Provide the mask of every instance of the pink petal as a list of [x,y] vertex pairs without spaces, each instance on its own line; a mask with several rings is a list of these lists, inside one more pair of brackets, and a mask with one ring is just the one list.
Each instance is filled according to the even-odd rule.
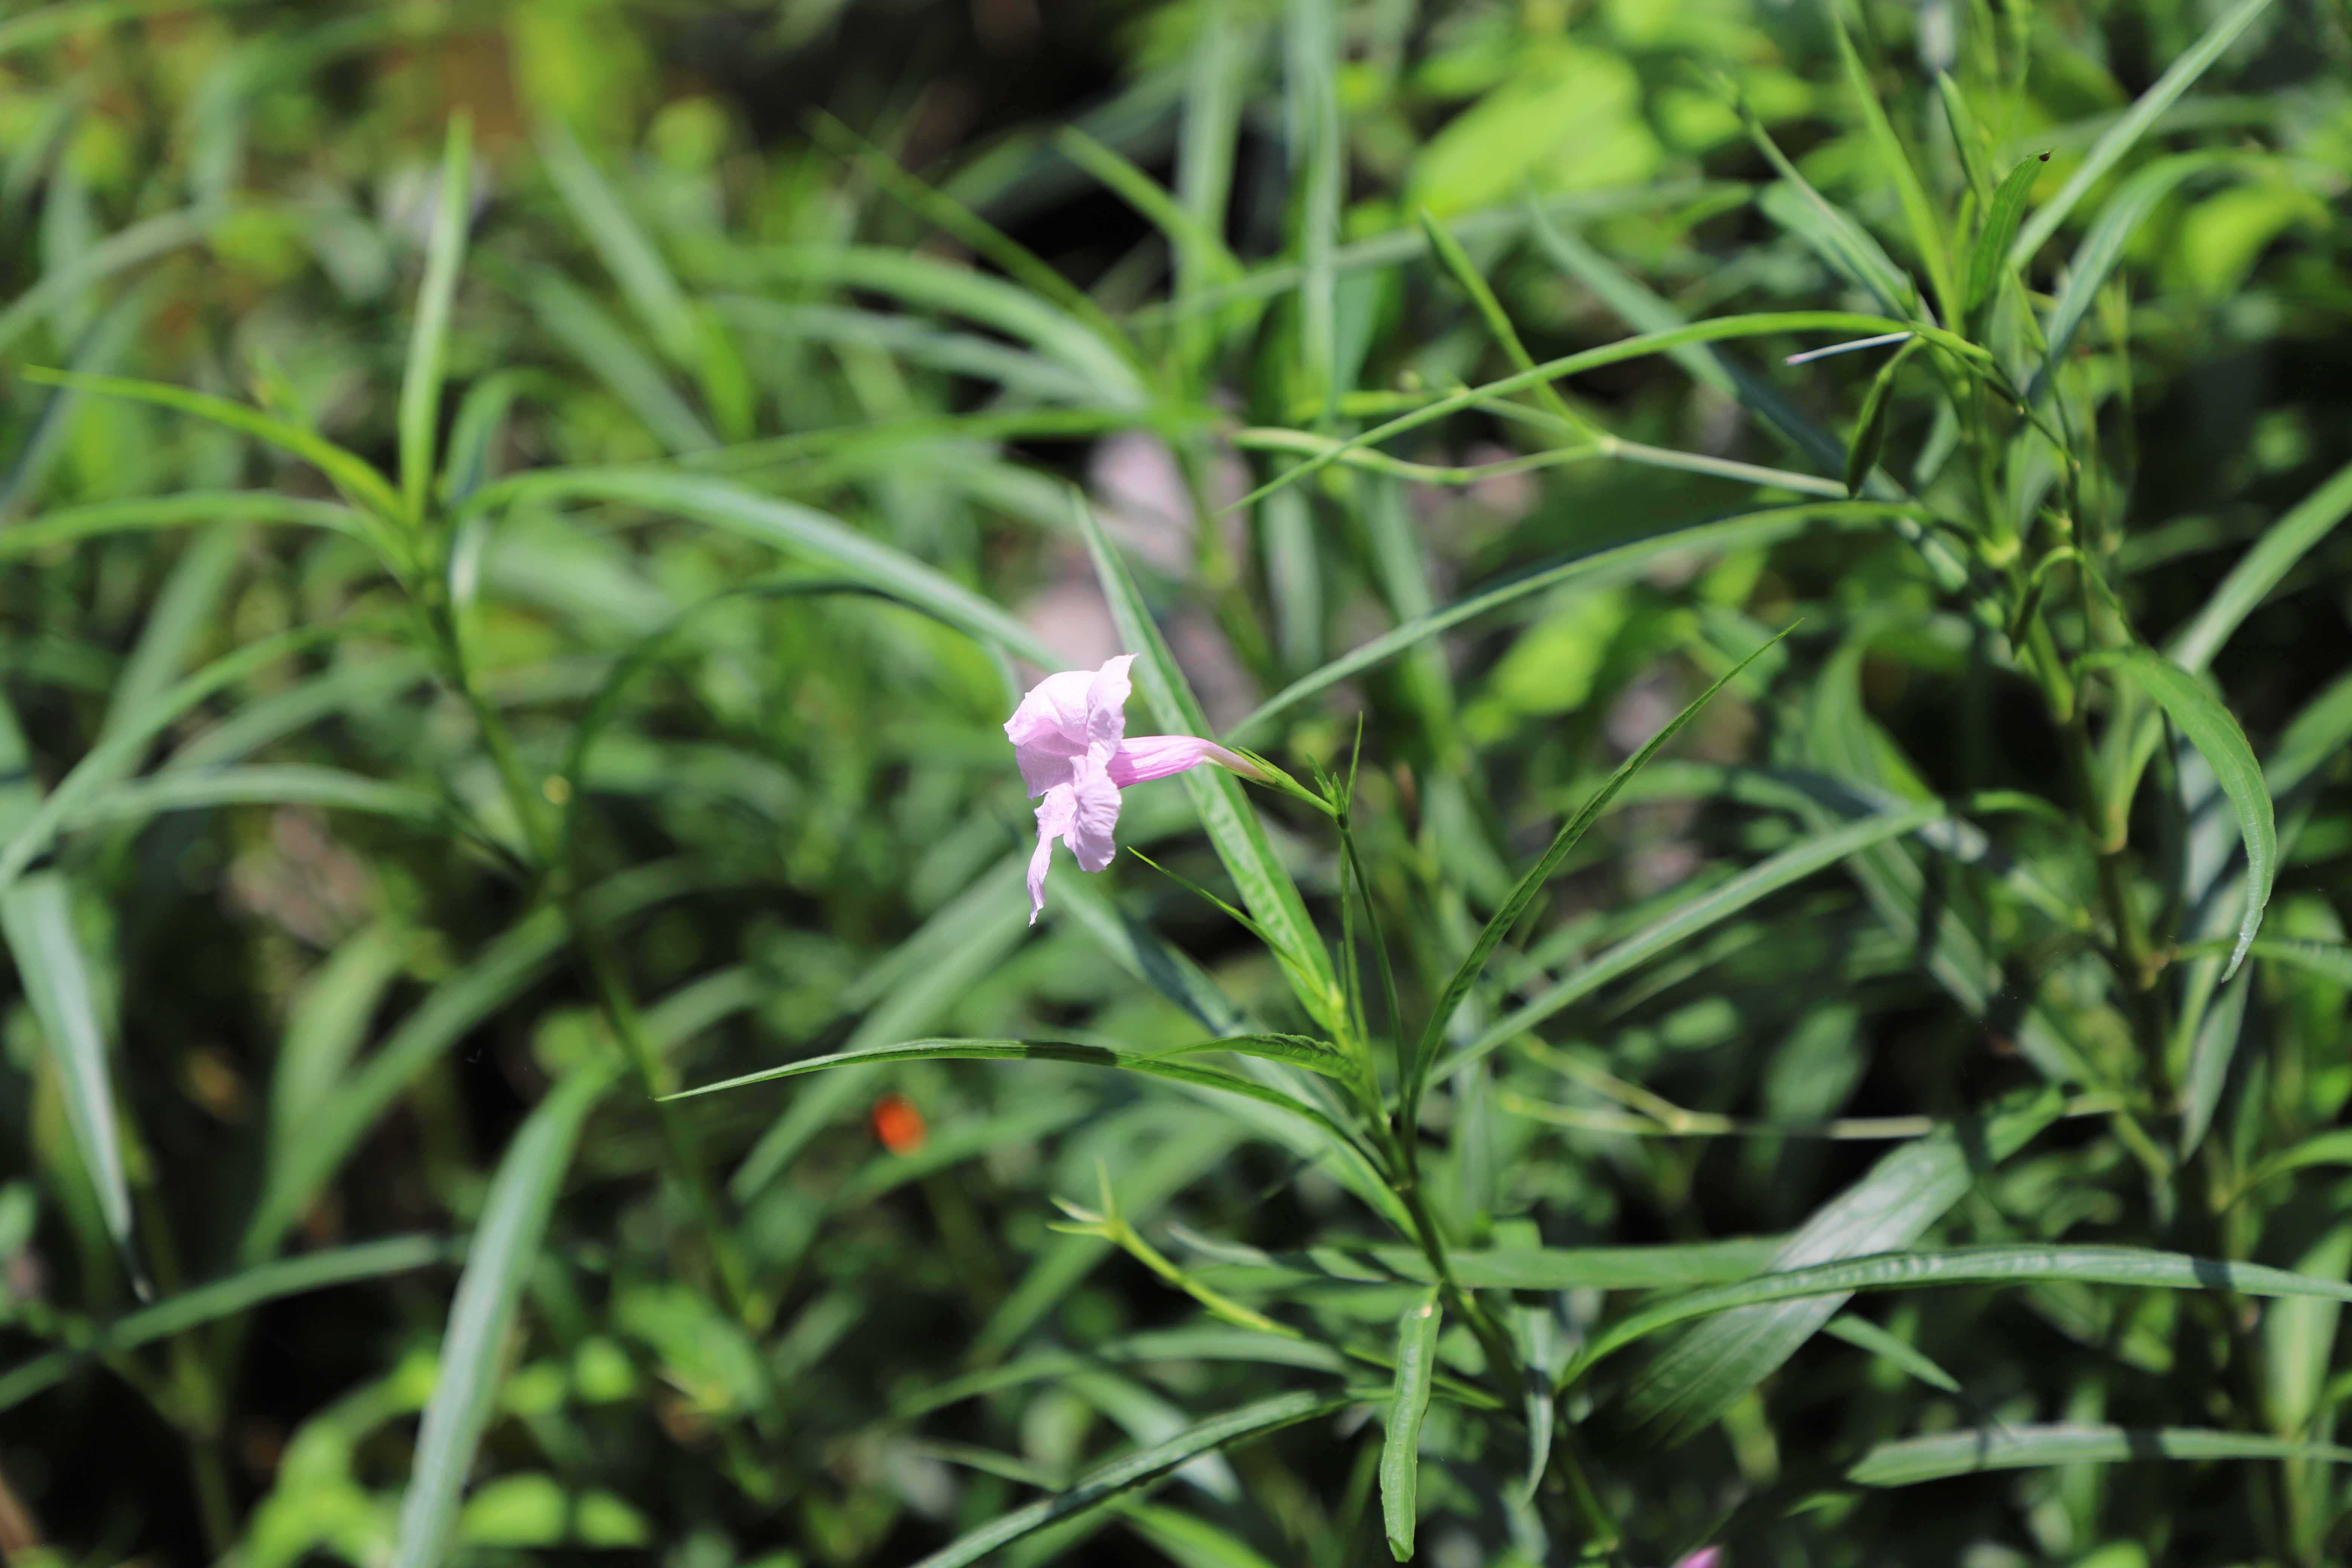
[[1016,762],[1022,773],[1028,795],[1034,799],[1052,789],[1069,784],[1081,753],[1065,752],[1044,746],[1015,746]]
[[1087,745],[1087,693],[1095,676],[1086,671],[1065,671],[1048,677],[1026,694],[1003,728],[1014,747],[1029,795],[1034,797],[1071,779],[1073,760],[1085,754]]
[[1099,872],[1108,867],[1117,853],[1113,836],[1120,806],[1119,788],[1099,769],[1083,768],[1070,787],[1075,808],[1063,835],[1084,871]]
[[1090,744],[1117,744],[1124,735],[1126,721],[1124,709],[1132,690],[1128,670],[1136,655],[1118,655],[1105,662],[1087,687],[1085,737]]
[[1076,806],[1074,787],[1065,783],[1049,790],[1034,813],[1039,838],[1029,865],[1027,881],[1033,905],[1029,924],[1034,925],[1044,906],[1044,885],[1049,868],[1054,839],[1069,827]]
[[1141,736],[1121,742],[1108,762],[1106,771],[1111,782],[1122,787],[1182,773],[1204,762],[1214,762],[1245,777],[1257,777],[1257,771],[1234,752],[1214,742],[1196,737],[1181,735]]
[[1720,1568],[1723,1561],[1722,1549],[1718,1546],[1707,1546],[1687,1554],[1676,1562],[1673,1568]]

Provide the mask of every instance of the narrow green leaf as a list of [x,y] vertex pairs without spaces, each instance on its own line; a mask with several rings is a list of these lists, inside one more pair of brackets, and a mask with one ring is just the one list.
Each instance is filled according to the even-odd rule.
[[[1589,1247],[1465,1249],[1449,1252],[1448,1260],[1459,1282],[1469,1289],[1554,1292],[1575,1289],[1631,1290],[1684,1288],[1748,1279],[1769,1268],[1786,1238],[1751,1237],[1693,1243]],[[1418,1248],[1400,1243],[1364,1247],[1320,1245],[1301,1251],[1232,1258],[1235,1265],[1267,1269],[1269,1278],[1297,1276],[1384,1286],[1433,1283],[1426,1256]]]
[[2321,975],[2339,984],[2352,986],[2352,946],[2335,942],[2286,939],[2260,939],[2252,943],[2249,952],[2255,957]]
[[[269,1256],[377,1121],[431,1063],[554,965],[569,941],[560,911],[543,908],[525,917],[481,950],[472,962],[443,979],[330,1094],[268,1171],[238,1250],[244,1262],[257,1263]],[[635,867],[590,890],[586,901],[589,917],[607,931],[652,905],[718,880],[712,874],[671,860]]]
[[1888,1362],[1918,1381],[1946,1393],[1959,1394],[1961,1385],[1944,1369],[1915,1347],[1870,1320],[1843,1313],[1825,1325],[1823,1332]]
[[1275,1568],[1272,1563],[1236,1537],[1190,1513],[1150,1504],[1121,1504],[1120,1511],[1127,1525],[1181,1568]]
[[2189,625],[2171,639],[2166,650],[2172,661],[2190,672],[2202,672],[2235,631],[2298,563],[2333,531],[2352,509],[2352,464],[2341,468],[2265,529],[2258,542],[2236,561]]
[[279,1164],[289,1146],[305,1135],[310,1120],[359,1053],[370,1022],[387,987],[401,972],[415,937],[400,921],[386,918],[346,939],[294,989],[271,1078],[268,1113],[269,1165]]
[[[2264,1352],[2261,1363],[2265,1412],[2275,1431],[2289,1435],[2305,1433],[2320,1409],[2323,1392],[2327,1386],[2343,1307],[2343,1302],[2316,1296],[2281,1301],[2264,1311],[2261,1331]],[[2352,1222],[2338,1222],[2312,1243],[2296,1261],[2295,1271],[2303,1276],[2341,1279],[2352,1269]]]
[[[955,1004],[1017,948],[1027,933],[1023,885],[1027,852],[1016,850],[974,879],[964,891],[931,914],[913,934],[870,964],[844,991],[839,1001],[845,1013],[866,1010],[844,1044],[845,1053],[876,1048],[938,1026]],[[780,1174],[819,1131],[870,1097],[880,1066],[854,1066],[831,1073],[796,1092],[783,1113],[746,1155],[729,1183],[736,1202],[747,1204]]]
[[1524,1378],[1522,1406],[1528,1438],[1527,1462],[1515,1499],[1519,1507],[1529,1506],[1538,1493],[1548,1470],[1560,1414],[1551,1390],[1551,1381],[1559,1370],[1562,1351],[1556,1309],[1550,1304],[1514,1303],[1508,1310]]
[[211,525],[186,542],[149,605],[136,642],[116,675],[99,732],[101,739],[137,721],[139,714],[182,677],[192,651],[224,623],[221,604],[237,567],[245,541],[242,530],[232,521]]
[[2149,649],[2138,647],[2092,656],[2086,666],[2111,669],[2130,680],[2158,703],[2211,767],[2221,789],[2231,804],[2246,849],[2248,865],[2245,906],[2236,944],[2225,974],[2234,973],[2254,938],[2271,894],[2276,868],[2277,843],[2273,805],[2251,746],[2233,716],[2188,671]]
[[360,538],[366,537],[351,509],[335,503],[266,491],[219,491],[188,490],[171,495],[96,502],[50,510],[0,530],[0,562],[92,538],[121,532],[189,527],[215,522],[302,524]]
[[59,823],[62,831],[108,823],[136,822],[167,813],[233,805],[306,805],[383,816],[424,825],[446,825],[450,811],[444,801],[420,791],[334,769],[303,764],[274,764],[212,770],[179,770],[110,784],[84,797]]
[[2316,1458],[2337,1462],[2352,1461],[2352,1449],[2263,1435],[2200,1429],[2052,1425],[1969,1429],[1879,1445],[1845,1473],[1853,1484],[1874,1487],[1900,1487],[1984,1471],[2063,1465],[2159,1459],[2189,1460]]
[[[1555,222],[1531,200],[1528,219],[1541,248],[1633,329],[1642,332],[1671,331],[1686,324],[1686,318],[1670,302],[1601,253],[1580,237]],[[1731,361],[1722,350],[1685,344],[1667,353],[1695,380],[1737,400],[1760,417],[1780,438],[1822,470],[1836,468],[1842,453],[1836,441],[1764,380]]]
[[997,605],[935,569],[814,509],[766,496],[724,479],[643,468],[545,469],[505,479],[477,492],[460,516],[530,500],[595,500],[677,514],[808,557],[908,599],[993,646],[1049,669],[1063,662],[1026,627]]
[[[1111,1068],[1243,1097],[1282,1109],[1315,1122],[1345,1142],[1348,1133],[1321,1110],[1265,1085],[1229,1073],[1180,1064],[1158,1056],[1133,1054],[1097,1045],[1056,1041],[1003,1039],[931,1039],[917,1040],[810,1058],[668,1095],[667,1100],[686,1099],[832,1068],[916,1060],[961,1059],[1048,1060]],[[1218,1041],[1211,1048],[1230,1048],[1227,1042]]]
[[1242,268],[1220,234],[1209,229],[1176,201],[1175,196],[1122,154],[1087,133],[1076,124],[1065,124],[1054,134],[1054,146],[1159,229],[1184,267],[1216,283],[1231,282],[1241,276]]
[[0,890],[12,884],[50,846],[58,831],[97,792],[114,784],[122,773],[134,766],[146,745],[168,724],[214,693],[237,682],[275,659],[349,629],[330,624],[300,628],[251,644],[213,662],[143,705],[138,711],[115,717],[108,734],[75,764],[45,800],[20,823],[0,849]]
[[[1536,364],[1496,295],[1454,237],[1424,208],[1415,215],[1434,255],[1472,300],[1490,335],[1504,351],[1516,370],[1523,373],[1534,371]],[[1545,408],[1573,429],[1589,436],[1593,433],[1591,423],[1573,411],[1549,380],[1537,383],[1536,394]]]
[[87,375],[26,366],[19,373],[35,383],[61,386],[154,405],[199,417],[253,437],[311,464],[333,482],[348,500],[389,521],[403,516],[400,496],[366,460],[306,428],[236,402],[160,383],[111,376]]
[[[39,496],[58,462],[68,451],[68,438],[76,426],[83,400],[79,393],[58,387],[41,399],[37,411],[16,433],[14,450],[0,479],[0,518],[16,519],[30,499]],[[130,289],[75,339],[69,369],[79,374],[107,374],[116,370],[141,340],[165,290],[162,279],[150,279]],[[48,201],[59,201],[54,190]]]
[[1965,292],[1967,318],[1972,336],[1982,333],[1977,319],[1994,299],[2008,260],[2011,245],[2033,186],[2049,160],[2050,153],[2044,152],[2021,161],[2003,180],[1992,196],[1969,259]]
[[294,1295],[420,1268],[452,1256],[454,1245],[436,1237],[412,1236],[311,1252],[296,1258],[263,1264],[181,1292],[89,1331],[84,1342],[38,1356],[0,1374],[0,1411],[5,1411],[64,1380],[87,1356],[104,1351],[126,1351]]
[[1827,0],[1823,5],[1855,109],[1861,116],[1885,180],[1893,186],[1909,228],[1912,246],[1925,268],[1946,321],[1958,330],[1965,321],[1965,310],[1952,275],[1952,258],[1946,245],[1943,226],[1890,119],[1848,32],[1837,0]]
[[[1216,5],[1204,12],[1193,31],[1177,140],[1174,182],[1178,200],[1198,229],[1222,235],[1227,220],[1243,113],[1243,73],[1255,67],[1254,51],[1231,8]],[[1179,305],[1224,279],[1212,274],[1201,256],[1179,248],[1173,293]],[[1181,318],[1176,335],[1185,360],[1198,363],[1208,336],[1195,326],[1200,317]]]
[[2318,1133],[2263,1160],[2241,1184],[2240,1191],[2249,1191],[2264,1182],[2299,1170],[2320,1166],[2352,1166],[2352,1129],[2338,1129]]
[[1943,109],[1968,193],[1978,202],[1979,213],[1985,210],[1995,194],[1986,164],[1988,137],[1970,108],[1959,86],[1945,68],[1933,72],[1939,105]]
[[110,1234],[135,1275],[137,1268],[131,1250],[132,1217],[108,1058],[107,1033],[95,993],[93,971],[76,929],[69,885],[61,872],[44,870],[22,877],[0,894],[0,923],[26,998],[40,1027],[41,1038],[59,1078],[68,1124]]
[[711,452],[720,446],[719,436],[677,390],[662,363],[646,353],[596,298],[552,267],[531,266],[520,274],[522,295],[543,328],[581,361],[673,456],[688,456]]
[[1295,1035],[1278,1034],[1244,1034],[1201,1041],[1154,1053],[1155,1059],[1221,1051],[1300,1067],[1325,1076],[1342,1077],[1349,1071],[1347,1058],[1338,1048],[1326,1042]]
[[1001,279],[917,253],[881,247],[832,245],[772,247],[765,259],[781,281],[818,283],[894,296],[914,305],[950,311],[1024,342],[1079,374],[1094,389],[1097,399],[1116,409],[1139,409],[1150,403],[1147,388],[1126,356],[1126,345],[1055,306],[1046,298]]
[[369,711],[376,704],[390,702],[429,676],[425,661],[405,650],[391,649],[362,656],[347,643],[338,662],[318,676],[295,680],[237,708],[178,747],[161,764],[160,772],[195,771],[236,763],[266,746],[327,718]]
[[[1609,1326],[1592,1339],[1566,1373],[1569,1382],[1623,1346],[1692,1319],[1708,1319],[1702,1330],[1736,1323],[1766,1303],[1812,1301],[1820,1316],[1806,1333],[1828,1320],[1850,1292],[1982,1285],[2011,1286],[2060,1280],[2140,1289],[2223,1290],[2253,1297],[2352,1301],[2352,1284],[2263,1266],[2138,1248],[2110,1247],[1995,1245],[1936,1251],[1893,1251],[1773,1271],[1654,1301]],[[1931,1163],[1949,1160],[1950,1141],[1940,1133],[1886,1157],[1874,1176],[1904,1161],[1917,1176]],[[1929,1184],[1936,1194],[1952,1190],[1951,1181],[1937,1172]],[[1879,1196],[1895,1197],[1916,1212],[1916,1198],[1890,1190]],[[1659,1375],[1656,1370],[1635,1394],[1637,1404]],[[1792,1253],[1807,1236],[1802,1231],[1788,1248]]]
[[1451,1019],[1486,968],[1494,952],[1570,853],[1605,809],[1612,798],[1712,698],[1758,658],[1790,634],[1785,629],[1728,669],[1622,764],[1563,826],[1550,845],[1483,929],[1435,1003],[1423,1029],[1402,1094],[1405,1125],[1412,1126],[1414,1110]]
[[2189,50],[2182,54],[2101,138],[2055,196],[2034,213],[2010,249],[2009,266],[2021,269],[2055,232],[2084,194],[2145,135],[2159,116],[2190,87],[2266,7],[2270,0],[2245,0],[2221,17]]
[[[1982,1118],[1946,1128],[1885,1155],[1871,1171],[1821,1209],[1792,1237],[1776,1260],[1781,1287],[1759,1287],[1763,1298],[1786,1286],[1790,1272],[1907,1246],[1964,1195],[1980,1168],[2000,1163],[2055,1119],[2060,1102],[2053,1091],[2015,1097]],[[1776,1369],[1840,1309],[1846,1286],[1831,1294],[1811,1293],[1749,1306],[1699,1291],[1678,1301],[1706,1298],[1708,1317],[1660,1355],[1625,1401],[1625,1414],[1634,1428],[1662,1444],[1676,1444],[1701,1430]],[[1662,1319],[1646,1323],[1641,1312],[1596,1339],[1570,1368],[1571,1376],[1612,1349],[1682,1315],[1676,1308],[1661,1305]],[[1908,1261],[1887,1268],[1888,1276],[1900,1278]]]
[[721,320],[737,329],[789,342],[826,342],[871,347],[929,368],[986,380],[1020,397],[1055,403],[1090,404],[1096,399],[1095,384],[1061,363],[980,333],[948,331],[914,317],[838,305],[794,302],[738,295],[721,295],[708,301]]
[[1533,569],[1496,586],[1471,595],[1441,610],[1398,626],[1284,688],[1231,727],[1231,736],[1244,736],[1278,714],[1360,672],[1378,666],[1460,624],[1566,581],[1587,576],[1611,581],[1637,574],[1641,567],[1659,556],[1684,553],[1727,553],[1763,546],[1797,534],[1817,521],[1842,527],[1861,527],[1909,514],[1911,508],[1873,501],[1811,501],[1738,515],[1602,549]]
[[1345,196],[1347,146],[1339,100],[1339,49],[1335,0],[1298,0],[1286,7],[1284,39],[1285,135],[1293,200],[1293,230],[1300,276],[1297,297],[1301,384],[1327,420],[1355,373],[1339,363],[1338,252]]
[[1965,360],[1988,361],[1988,352],[1943,329],[1877,316],[1839,311],[1791,311],[1737,315],[1699,321],[1666,331],[1647,333],[1538,364],[1532,369],[1438,398],[1308,458],[1222,510],[1244,510],[1276,490],[1318,472],[1347,452],[1381,442],[1466,409],[1585,371],[1671,351],[1681,346],[1780,333],[1818,331],[1861,336],[1910,331]]
[[1827,831],[1785,849],[1721,884],[1706,889],[1642,931],[1624,939],[1514,1010],[1446,1060],[1435,1076],[1448,1077],[1651,958],[1733,916],[1765,897],[1867,847],[1944,818],[1942,806],[1922,806],[1880,814]]
[[[1133,1225],[1145,1225],[1180,1192],[1228,1161],[1247,1123],[1237,1119],[1199,1117],[1188,1107],[1167,1107],[1155,1117],[1110,1123],[1123,1131],[1156,1122],[1165,1132],[1139,1159],[1125,1137],[1094,1143],[1094,1152],[1121,1163],[1108,1169],[1116,1209]],[[1055,1236],[973,1338],[968,1360],[981,1365],[993,1360],[1040,1322],[1104,1263],[1120,1253],[1100,1236],[1064,1234]]]
[[[1222,1037],[1258,1033],[1247,1014],[1199,963],[1139,921],[1117,909],[1094,879],[1078,879],[1056,889],[1055,896],[1063,914],[1076,921],[1113,961],[1148,984],[1213,1034]],[[1216,1048],[1206,1041],[1194,1049]]]
[[454,417],[440,483],[445,505],[460,506],[490,479],[492,454],[510,408],[530,385],[548,378],[537,369],[509,368],[483,376],[467,389]]
[[886,190],[911,210],[996,266],[1013,281],[1086,325],[1114,354],[1133,357],[1125,330],[1091,297],[1050,265],[961,202],[909,174],[891,155],[820,109],[810,114],[811,130],[818,142],[853,159]]
[[1394,1560],[1408,1562],[1413,1556],[1417,1518],[1417,1478],[1421,1431],[1430,1397],[1436,1343],[1442,1323],[1439,1292],[1434,1287],[1399,1318],[1396,1341],[1396,1367],[1386,1414],[1379,1479],[1385,1534]]
[[655,246],[569,131],[558,123],[546,122],[536,132],[542,165],[610,274],[673,366],[686,367],[693,356],[697,333],[693,308]]
[[[1748,199],[1748,188],[1726,182],[1671,181],[1607,190],[1567,193],[1533,198],[1532,208],[1565,220],[1589,221],[1633,212],[1649,212],[1707,203],[1737,205]],[[1132,316],[1139,322],[1154,322],[1219,309],[1242,300],[1275,298],[1299,289],[1307,274],[1302,263],[1280,262],[1257,268],[1235,283],[1206,289],[1180,306],[1172,301],[1142,308]],[[1334,274],[1342,276],[1409,263],[1425,253],[1426,240],[1415,226],[1407,226],[1337,247],[1330,258]],[[1507,237],[1526,229],[1530,205],[1517,203],[1449,218],[1449,228],[1462,239]]]
[[1338,1374],[1349,1371],[1353,1363],[1339,1351],[1322,1343],[1231,1326],[1205,1324],[1183,1329],[1142,1331],[1078,1351],[1055,1349],[1036,1352],[1000,1366],[958,1377],[913,1393],[892,1407],[895,1418],[909,1419],[964,1400],[1035,1383],[1055,1381],[1089,1366],[1198,1361],[1290,1367]]
[[[1285,971],[1309,1017],[1329,1034],[1344,1038],[1347,1019],[1341,990],[1323,940],[1307,915],[1296,884],[1273,850],[1259,819],[1233,776],[1221,768],[1196,768],[1181,776],[1210,837],[1255,923],[1283,960]],[[1167,731],[1207,735],[1205,716],[1169,649],[1122,559],[1082,496],[1073,491],[1071,499],[1122,643],[1137,656],[1129,673],[1157,721]]]
[[205,204],[136,222],[89,249],[67,266],[52,268],[0,310],[0,353],[5,353],[16,339],[62,301],[75,299],[97,281],[180,247],[199,242],[223,210]]
[[1905,361],[1922,342],[1915,337],[1903,343],[1874,377],[1860,411],[1843,471],[1848,496],[1859,498],[1883,446],[1889,409],[1889,395],[1895,377]]
[[1260,1402],[1195,1426],[1173,1439],[1097,1468],[1065,1492],[1000,1517],[919,1562],[913,1568],[965,1568],[1003,1547],[1052,1525],[1100,1507],[1124,1493],[1152,1482],[1196,1458],[1344,1409],[1351,1400],[1300,1391]]
[[2065,363],[2077,331],[2093,309],[2099,291],[2121,258],[2126,244],[2155,208],[2179,184],[2193,175],[2244,160],[2244,153],[2209,151],[2179,154],[2162,159],[2137,172],[2116,190],[2078,247],[2067,269],[2065,284],[2052,308],[2043,332],[2047,352],[2026,390],[2026,403],[2037,407],[2054,385],[2057,369]]
[[2222,987],[2219,999],[2203,1009],[2196,1024],[2182,1089],[2181,1110],[2177,1149],[2184,1161],[2197,1151],[2220,1108],[2221,1099],[2242,1035],[2252,974],[2244,972]]
[[602,1063],[575,1070],[551,1091],[516,1132],[492,1179],[451,1308],[432,1394],[423,1414],[412,1470],[397,1520],[394,1568],[438,1568],[448,1550],[465,1487],[502,1381],[501,1363],[529,1270],[535,1263],[583,1122],[615,1075],[613,1068]]
[[402,499],[411,521],[421,521],[435,465],[435,447],[451,310],[467,239],[472,173],[470,117],[462,110],[452,116],[446,130],[441,184],[398,406],[398,442]]

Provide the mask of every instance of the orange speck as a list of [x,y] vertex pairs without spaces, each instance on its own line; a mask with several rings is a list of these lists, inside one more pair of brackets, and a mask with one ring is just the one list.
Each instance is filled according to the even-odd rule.
[[887,1094],[876,1102],[871,1113],[871,1122],[876,1137],[891,1153],[902,1155],[914,1153],[922,1147],[928,1132],[920,1111],[905,1097],[895,1092]]

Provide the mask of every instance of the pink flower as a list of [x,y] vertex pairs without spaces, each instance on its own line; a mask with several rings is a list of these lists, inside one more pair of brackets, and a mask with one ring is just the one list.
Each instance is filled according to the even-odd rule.
[[1033,926],[1042,909],[1053,840],[1058,836],[1069,846],[1083,870],[1095,873],[1107,868],[1116,852],[1113,835],[1120,807],[1120,790],[1135,784],[1171,775],[1210,761],[1250,778],[1258,772],[1236,753],[1212,742],[1182,734],[1126,738],[1124,707],[1132,689],[1127,671],[1135,655],[1118,655],[1093,672],[1067,671],[1049,676],[1024,697],[1004,726],[1031,797],[1044,796],[1035,812],[1039,838],[1028,872]]
[[1723,1561],[1721,1547],[1708,1546],[1694,1552],[1678,1560],[1673,1568],[1720,1568]]

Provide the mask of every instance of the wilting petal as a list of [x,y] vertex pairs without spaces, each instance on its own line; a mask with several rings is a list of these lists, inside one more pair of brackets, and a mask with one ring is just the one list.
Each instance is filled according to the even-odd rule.
[[1027,881],[1033,907],[1029,923],[1034,925],[1044,906],[1044,884],[1049,869],[1054,841],[1069,828],[1077,805],[1075,787],[1066,784],[1050,789],[1034,812],[1039,838],[1029,865]]
[[1117,744],[1125,734],[1125,706],[1132,691],[1129,670],[1135,655],[1118,655],[1107,661],[1094,676],[1087,688],[1085,738],[1089,744]]
[[1258,777],[1257,770],[1234,752],[1214,742],[1196,737],[1181,735],[1139,736],[1121,742],[1107,762],[1106,772],[1112,783],[1122,787],[1181,773],[1205,762],[1213,762],[1245,777]]
[[1083,766],[1070,788],[1075,807],[1064,835],[1081,868],[1090,873],[1105,870],[1116,855],[1114,833],[1121,804],[1118,787],[1098,768]]

